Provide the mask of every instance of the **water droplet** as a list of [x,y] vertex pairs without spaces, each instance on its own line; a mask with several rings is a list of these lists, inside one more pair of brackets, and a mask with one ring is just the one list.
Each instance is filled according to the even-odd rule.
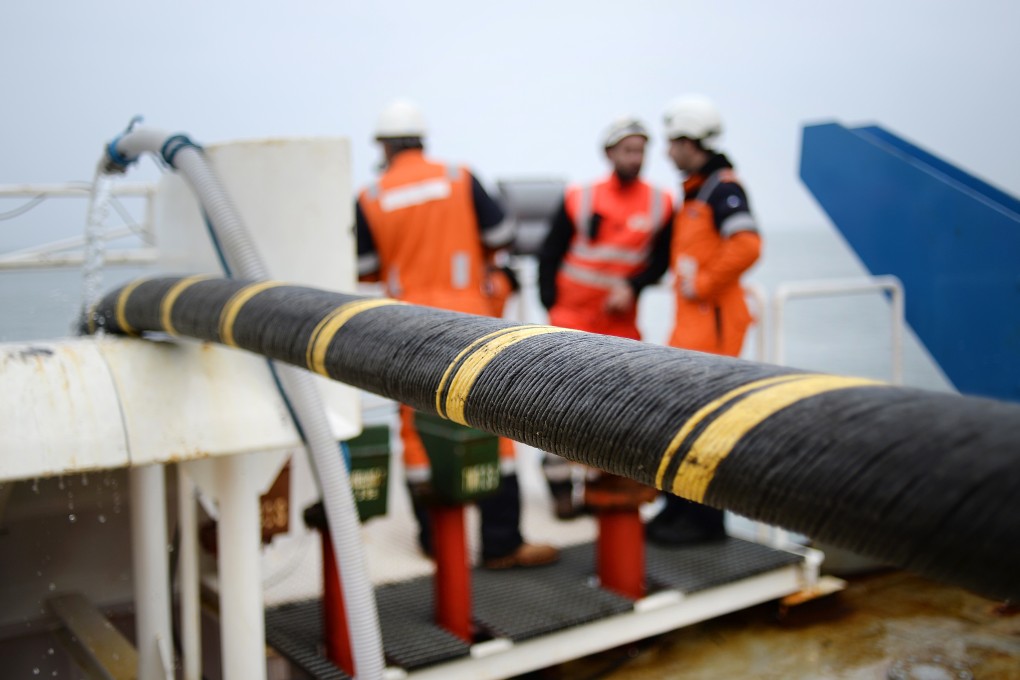
[[33,673],[34,675],[38,675],[40,674],[40,670],[37,666],[36,668],[33,668]]
[[88,479],[87,474],[83,473],[81,477],[81,482],[82,486],[88,486]]
[[37,477],[33,482],[32,489],[35,494],[39,494],[39,480]]
[[98,514],[98,520],[100,523],[104,523],[106,522],[106,518],[104,514],[100,514],[99,516]]
[[120,658],[118,653],[113,653],[113,655],[112,655],[114,660],[119,660],[119,658]]
[[50,582],[48,586],[49,591],[55,591],[56,587],[55,583],[54,582]]
[[47,649],[47,653],[48,655],[52,655],[54,654],[54,650],[52,647]]
[[59,490],[64,490],[65,486],[64,483],[64,479],[61,475],[58,479],[58,486]]
[[73,513],[68,514],[68,518],[71,523],[75,523],[77,519],[76,515]]

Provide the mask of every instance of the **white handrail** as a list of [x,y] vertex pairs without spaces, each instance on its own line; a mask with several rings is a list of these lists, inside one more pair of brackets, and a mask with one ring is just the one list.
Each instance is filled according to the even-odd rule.
[[[851,279],[827,279],[781,283],[773,293],[769,333],[771,337],[771,363],[783,365],[785,361],[784,311],[788,301],[799,298],[831,297],[888,291],[890,298],[892,373],[891,383],[899,385],[903,383],[903,330],[905,322],[903,285],[896,276],[886,275]],[[759,541],[769,543],[777,548],[791,543],[788,531],[758,524],[757,533]]]
[[[109,250],[103,260],[109,264],[149,264],[156,260],[156,250],[150,246],[154,243],[153,205],[156,188],[153,183],[119,183],[111,187],[111,197],[136,197],[145,199],[144,217],[141,221],[119,228],[107,230],[100,236],[104,242],[135,235],[140,236],[146,246]],[[0,270],[80,266],[84,261],[84,252],[63,252],[84,247],[85,237],[82,235],[60,239],[21,249],[0,254]],[[68,182],[64,183],[0,185],[0,198],[19,198],[47,200],[54,198],[88,198],[92,187],[89,182]]]
[[749,328],[749,332],[754,338],[754,344],[755,348],[753,360],[760,362],[767,362],[767,349],[765,345],[767,334],[768,295],[765,286],[756,283],[744,285],[745,298],[752,302],[754,320]]
[[783,365],[785,361],[784,325],[784,313],[787,302],[792,299],[814,297],[829,297],[879,292],[888,292],[890,296],[892,375],[891,383],[899,385],[903,383],[903,329],[905,325],[904,300],[903,285],[897,277],[889,275],[850,279],[816,280],[784,283],[778,286],[773,295],[772,306],[772,321],[770,330],[772,338],[772,353],[771,362],[778,365]]
[[[0,197],[17,197],[32,198],[43,196],[47,198],[66,197],[78,197],[87,196],[91,190],[91,183],[84,181],[78,182],[26,184],[0,185]],[[150,183],[136,183],[115,184],[111,189],[111,194],[115,196],[134,196],[151,198],[155,193],[155,186]]]

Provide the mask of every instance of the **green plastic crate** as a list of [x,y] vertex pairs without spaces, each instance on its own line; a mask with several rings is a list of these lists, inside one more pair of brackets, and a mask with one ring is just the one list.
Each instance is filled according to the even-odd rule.
[[388,497],[388,475],[390,455],[390,440],[389,427],[384,424],[364,427],[362,434],[347,442],[351,458],[350,481],[360,520],[363,522],[370,518],[386,514]]
[[447,501],[460,503],[469,502],[494,494],[499,489],[500,479],[498,437],[491,434],[425,413],[415,412],[415,424],[431,463],[433,488]]

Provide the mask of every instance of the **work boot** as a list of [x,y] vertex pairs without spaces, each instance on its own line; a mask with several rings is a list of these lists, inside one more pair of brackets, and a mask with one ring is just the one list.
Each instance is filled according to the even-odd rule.
[[686,500],[669,494],[666,498],[666,505],[660,513],[646,524],[645,531],[647,540],[657,545],[668,547],[692,545],[719,540],[726,537],[723,511]]
[[518,567],[532,567],[546,565],[556,562],[560,555],[558,549],[550,545],[522,543],[515,551],[505,556],[483,560],[483,566],[490,570],[500,570]]
[[548,484],[553,502],[554,512],[557,518],[561,520],[567,520],[576,518],[581,514],[582,508],[575,505],[573,498],[573,483],[570,479],[563,481],[549,481]]
[[515,473],[501,476],[500,487],[496,494],[479,500],[477,504],[481,514],[482,565],[489,569],[506,569],[516,567],[527,567],[548,564],[557,560],[560,552],[552,546],[531,544],[524,541],[520,531],[520,497],[519,482]]

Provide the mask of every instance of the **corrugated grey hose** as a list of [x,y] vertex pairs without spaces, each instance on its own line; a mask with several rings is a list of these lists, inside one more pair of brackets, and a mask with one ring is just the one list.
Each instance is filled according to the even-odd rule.
[[863,379],[818,374],[546,326],[530,325],[288,285],[222,280],[185,281],[169,278],[132,283],[104,297],[92,314],[111,332],[163,331],[161,309],[179,334],[240,347],[311,370],[377,394],[704,503],[785,528],[1000,599],[1020,600],[1020,405],[894,386]]
[[[287,365],[278,365],[277,370],[284,394],[296,417],[312,460],[322,494],[331,539],[342,580],[342,587],[356,676],[361,680],[381,680],[385,667],[380,628],[373,588],[368,576],[360,532],[360,525],[347,473],[338,444],[333,436],[319,392],[307,371]],[[132,160],[144,152],[154,153],[179,170],[192,187],[211,224],[230,272],[245,279],[262,280],[269,278],[269,273],[250,238],[235,207],[199,148],[183,135],[169,135],[165,132],[142,127],[129,131],[111,145],[115,164]]]

